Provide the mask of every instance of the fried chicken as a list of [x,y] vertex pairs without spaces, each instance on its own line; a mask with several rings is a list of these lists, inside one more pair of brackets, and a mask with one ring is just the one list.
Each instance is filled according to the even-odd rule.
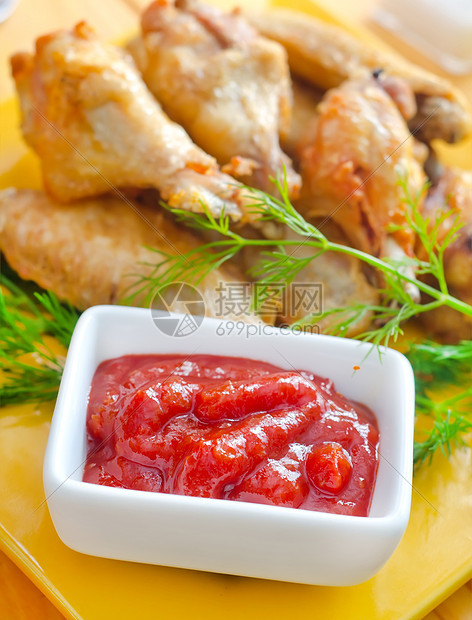
[[20,53],[12,58],[12,69],[20,99],[23,120],[22,125],[24,137],[40,157],[45,187],[52,197],[65,202],[106,193],[116,187],[157,188],[163,199],[173,206],[201,212],[203,202],[217,216],[223,209],[236,220],[242,216],[240,191],[233,178],[221,172],[215,160],[195,145],[181,126],[170,121],[146,87],[130,56],[120,48],[101,42],[84,22],[69,30],[38,38],[35,55]]
[[[472,305],[472,172],[450,168],[444,168],[437,181],[429,190],[424,206],[424,216],[430,218],[431,227],[437,219],[450,213],[439,228],[438,241],[442,242],[450,232],[457,219],[462,226],[455,238],[447,247],[444,253],[444,274],[450,293],[462,301]],[[448,307],[442,307],[421,316],[428,331],[448,342],[456,342],[463,339],[472,339],[472,319]],[[420,258],[425,258],[424,249],[418,243],[417,252]],[[428,279],[428,283],[434,286],[436,282]]]
[[[339,321],[347,319],[348,314],[339,312],[351,307],[362,304],[376,305],[380,303],[380,295],[374,284],[375,275],[366,270],[360,260],[350,256],[330,251],[314,257],[316,250],[306,244],[306,238],[300,236],[286,226],[280,235],[281,239],[300,242],[286,249],[288,262],[292,258],[307,260],[305,265],[294,277],[293,281],[284,288],[284,282],[274,282],[272,293],[262,303],[262,310],[267,312],[268,316],[275,316],[278,325],[289,325],[310,318],[305,324],[311,325],[314,332],[329,333]],[[348,337],[353,337],[365,331],[370,327],[373,317],[371,312],[366,311],[350,324],[342,335]],[[240,264],[244,270],[254,273],[254,268],[261,259],[263,250],[255,247],[248,247],[243,250]],[[323,229],[323,233],[330,241],[346,245],[347,241],[341,230],[333,221],[328,221]],[[321,318],[321,314],[338,308],[338,312]],[[257,281],[255,287],[255,297],[258,298]],[[313,224],[318,227],[320,222],[315,220]],[[264,287],[261,287],[259,293],[264,294]],[[264,278],[265,274],[261,272],[260,277]]]
[[318,113],[318,106],[323,97],[324,93],[301,80],[296,78],[292,78],[293,97],[294,101],[290,129],[288,133],[281,142],[283,148],[292,159],[296,165],[299,165],[300,153],[303,148],[309,142],[310,136],[306,133],[312,125]]
[[[380,296],[378,291],[369,281],[362,269],[362,265],[359,259],[333,252],[326,252],[313,260],[299,272],[290,287],[288,296],[290,303],[286,304],[279,319],[282,323],[291,324],[313,314],[312,322],[321,332],[328,333],[339,322],[346,319],[348,314],[334,314],[318,319],[316,315],[335,309],[340,311],[361,304],[376,305],[380,303]],[[370,326],[373,318],[371,312],[366,312],[353,321],[341,335],[345,337],[352,337],[366,331]],[[299,258],[305,258],[313,254],[314,250],[303,245],[302,239],[300,245],[293,251],[293,255]],[[317,287],[319,292],[312,309],[307,304],[315,293]],[[336,240],[343,242],[339,236]]]
[[[421,166],[426,155],[424,146],[415,143],[398,109],[388,94],[374,79],[345,81],[340,87],[329,90],[320,105],[313,127],[306,132],[311,142],[301,151],[301,167],[303,182],[302,196],[296,206],[307,216],[334,220],[342,230],[351,245],[372,255],[385,256],[401,251],[409,255],[413,253],[414,233],[408,226],[405,213],[404,192],[398,181],[404,179],[412,196],[419,193],[426,179]],[[396,232],[389,232],[388,228],[391,224],[401,227]]]
[[268,178],[280,176],[285,166],[291,196],[297,195],[301,179],[293,169],[291,161],[281,150],[278,139],[288,133],[292,101],[290,78],[286,54],[282,46],[259,35],[236,11],[224,13],[218,9],[190,0],[158,0],[150,5],[142,16],[142,34],[129,48],[149,88],[172,119],[182,125],[197,144],[213,156],[229,171],[247,184],[274,193],[274,187]]
[[[25,280],[31,280],[82,310],[92,305],[118,303],[136,290],[133,285],[139,283],[139,278],[150,274],[153,266],[163,259],[155,250],[174,255],[186,253],[201,243],[195,235],[175,225],[166,213],[161,210],[108,196],[64,205],[56,203],[40,190],[17,190],[12,188],[0,191],[0,248],[12,268]],[[217,290],[221,283],[239,281],[239,274],[216,269],[203,279],[198,288],[203,297],[207,316],[218,315]],[[138,305],[143,299],[142,294],[132,301]],[[185,308],[174,306],[172,310],[187,312]]]
[[295,74],[326,90],[340,85],[345,80],[362,77],[382,69],[387,76],[402,79],[410,86],[416,97],[417,112],[409,121],[409,128],[421,139],[427,142],[437,138],[453,143],[470,135],[472,128],[472,117],[470,105],[464,95],[447,81],[407,61],[393,52],[384,51],[362,41],[340,28],[305,14],[286,9],[272,9],[266,12],[246,14],[248,21],[262,34],[284,45],[288,54],[290,67]]

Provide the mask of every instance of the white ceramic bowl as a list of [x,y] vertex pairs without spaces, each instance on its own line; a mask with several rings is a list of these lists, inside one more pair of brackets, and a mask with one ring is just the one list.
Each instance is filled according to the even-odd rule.
[[[148,309],[98,306],[86,311],[80,318],[72,339],[51,427],[44,464],[44,484],[49,509],[57,532],[64,543],[77,551],[102,557],[311,584],[342,586],[357,584],[372,577],[389,558],[401,539],[409,518],[411,495],[413,428],[414,418],[414,382],[411,366],[404,356],[392,349],[385,349],[381,360],[375,351],[364,359],[370,347],[352,340],[315,335],[289,333],[264,326],[264,333],[254,334],[259,329],[251,325],[250,334],[235,329],[228,335],[230,324],[207,318],[193,334],[183,337],[166,336],[156,326]],[[86,451],[86,413],[89,390],[95,370],[102,361],[126,354],[146,353],[212,354],[245,357],[270,362],[281,367],[303,369],[332,378],[338,391],[369,406],[376,415],[380,429],[379,468],[369,517],[355,517],[249,503],[146,492],[94,485],[82,481]],[[353,365],[360,365],[360,370],[353,372]]]

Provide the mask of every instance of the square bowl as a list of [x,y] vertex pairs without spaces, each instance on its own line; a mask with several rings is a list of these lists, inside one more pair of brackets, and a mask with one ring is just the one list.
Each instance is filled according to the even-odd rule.
[[[265,325],[249,325],[204,318],[197,329],[185,336],[166,335],[156,323],[156,315],[145,309],[97,305],[83,313],[77,324],[68,353],[48,441],[44,464],[44,485],[49,510],[58,535],[66,545],[80,552],[101,557],[310,584],[340,586],[361,583],[374,575],[394,552],[407,526],[411,500],[413,427],[414,423],[414,379],[409,361],[397,351],[385,348],[380,356],[368,345],[353,340],[273,328]],[[299,368],[332,379],[338,392],[370,407],[377,418],[380,435],[378,472],[368,517],[350,516],[235,501],[164,494],[95,485],[81,481],[87,453],[86,416],[91,381],[98,366],[104,360],[128,354],[209,354],[250,358],[271,363],[287,369]],[[174,315],[171,319],[182,320],[183,315]],[[353,365],[361,368],[353,373]]]

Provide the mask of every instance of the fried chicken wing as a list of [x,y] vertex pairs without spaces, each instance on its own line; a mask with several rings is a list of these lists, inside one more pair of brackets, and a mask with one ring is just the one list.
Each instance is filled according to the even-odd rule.
[[68,201],[102,194],[116,187],[153,187],[159,190],[163,199],[175,206],[190,210],[202,210],[202,201],[217,215],[223,209],[237,220],[241,215],[239,190],[235,185],[234,179],[220,171],[215,160],[195,145],[181,126],[170,121],[146,87],[129,55],[121,49],[101,42],[85,23],[80,23],[71,31],[63,31],[37,39],[35,55],[20,53],[12,58],[12,69],[20,99],[23,120],[22,127],[25,138],[40,157],[46,190],[57,200]]
[[[405,178],[412,196],[416,196],[426,179],[422,167],[426,148],[412,138],[402,117],[389,95],[373,79],[346,81],[339,88],[328,90],[319,108],[319,113],[311,130],[307,131],[311,142],[301,152],[301,167],[303,182],[302,195],[297,207],[308,216],[331,219],[339,225],[352,246],[379,257],[389,255],[399,250],[411,256],[414,243],[414,234],[407,224],[403,190],[399,185],[399,178]],[[400,226],[400,231],[388,233],[389,224]]]
[[[280,319],[283,323],[290,324],[303,319],[307,314],[302,298],[309,299],[311,290],[312,296],[317,286],[319,291],[319,313],[325,312],[336,309],[345,309],[358,304],[366,304],[375,305],[379,304],[379,292],[368,280],[362,269],[360,261],[352,257],[332,252],[326,252],[315,259],[297,274],[295,281],[291,286],[290,303],[286,305]],[[366,331],[372,322],[372,313],[367,312],[352,322],[347,330],[342,335],[346,337],[352,337]],[[334,314],[320,319],[313,318],[313,324],[317,326],[321,333],[327,333],[341,320],[347,319],[346,315],[338,315]],[[304,247],[301,239],[301,244],[293,253],[296,257],[304,258],[310,255],[312,249]]]
[[[380,296],[375,284],[375,274],[365,271],[361,262],[356,258],[334,252],[326,252],[313,259],[297,273],[292,282],[281,292],[281,286],[277,283],[267,301],[262,303],[262,308],[271,319],[274,315],[277,325],[291,325],[309,317],[314,332],[328,333],[339,321],[347,318],[347,314],[334,314],[320,318],[319,315],[327,311],[337,309],[341,311],[360,304],[376,305],[380,303]],[[306,239],[298,235],[286,226],[281,232],[280,238],[299,242],[299,246],[291,246],[288,255],[301,259],[306,259],[314,256],[315,250],[305,244]],[[350,324],[342,336],[353,337],[367,330],[371,324],[373,317],[371,312],[366,312]],[[246,247],[243,252],[240,261],[241,267],[246,271],[253,269],[261,259],[263,250],[256,247]],[[331,241],[341,244],[347,245],[347,240],[338,226],[330,220],[323,229],[324,235]],[[315,220],[313,224],[318,227],[320,222]],[[255,295],[258,296],[256,283]]]
[[[115,304],[127,297],[135,289],[129,288],[142,276],[148,275],[160,258],[151,248],[171,254],[185,253],[199,245],[199,240],[195,235],[176,226],[162,210],[123,201],[110,196],[79,201],[72,204],[58,204],[41,191],[17,190],[12,188],[0,192],[0,249],[13,269],[25,280],[32,280],[82,310],[95,304]],[[217,269],[206,276],[199,286],[208,316],[217,316],[217,288],[221,283],[238,281],[239,274]],[[187,312],[185,308],[173,305],[173,310]],[[140,297],[134,301],[139,305]]]
[[278,137],[286,135],[290,124],[291,94],[290,78],[286,54],[282,46],[261,36],[235,11],[227,13],[191,0],[158,0],[150,5],[142,16],[142,36],[133,42],[130,49],[147,85],[171,118],[185,128],[196,143],[213,156],[229,171],[247,184],[271,192],[274,188],[269,179],[280,174],[285,165],[288,184],[292,195],[297,194],[301,179],[293,169],[290,159],[281,151]]
[[340,28],[315,18],[287,9],[278,9],[260,13],[247,13],[248,21],[262,34],[284,45],[287,51],[292,71],[321,88],[327,89],[339,86],[344,80],[361,77],[380,69],[388,75],[406,80],[416,96],[417,112],[409,123],[410,129],[425,142],[438,137],[448,142],[456,142],[469,135],[472,129],[472,117],[470,105],[464,95],[447,81],[412,64],[393,52],[382,51],[356,38]]
[[323,97],[323,92],[315,88],[303,81],[296,78],[292,78],[293,98],[294,102],[289,132],[281,141],[282,147],[292,159],[297,166],[299,163],[299,157],[300,151],[309,140],[307,133],[318,113],[318,105]]
[[[455,240],[449,244],[444,253],[444,264],[445,278],[451,294],[465,302],[472,305],[472,172],[450,168],[445,168],[435,184],[430,189],[424,205],[424,215],[430,218],[432,226],[435,218],[451,213],[444,221],[439,232],[440,243],[450,231],[457,217],[462,226]],[[462,339],[472,339],[472,319],[449,308],[443,307],[422,315],[422,320],[429,331],[447,341],[456,342]],[[417,253],[421,258],[423,254],[423,248],[417,247]],[[435,282],[428,282],[434,286]]]

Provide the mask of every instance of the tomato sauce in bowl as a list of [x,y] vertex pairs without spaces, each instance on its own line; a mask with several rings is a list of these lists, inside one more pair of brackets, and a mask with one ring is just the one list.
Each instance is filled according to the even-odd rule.
[[368,516],[377,471],[379,434],[375,416],[368,408],[337,393],[333,382],[306,371],[288,371],[264,362],[247,359],[209,355],[127,355],[101,363],[93,378],[87,413],[88,453],[83,480],[91,483],[138,490],[250,502],[348,515]]

